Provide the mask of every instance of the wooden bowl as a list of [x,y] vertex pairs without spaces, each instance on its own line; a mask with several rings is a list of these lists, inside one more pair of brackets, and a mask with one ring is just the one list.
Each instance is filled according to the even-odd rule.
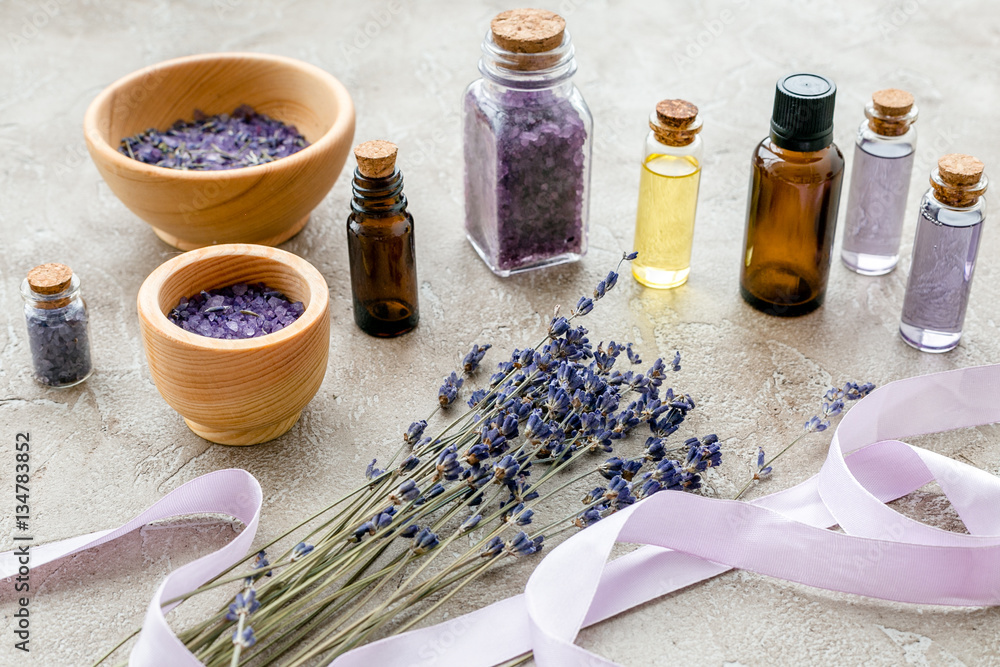
[[[95,98],[85,113],[84,128],[89,153],[106,183],[128,208],[153,227],[158,237],[183,251],[215,244],[238,242],[275,245],[289,239],[305,226],[310,214],[330,190],[342,170],[352,144],[355,122],[353,103],[344,86],[331,75],[315,66],[285,57],[251,53],[226,53],[191,56],[172,60],[142,69],[113,83]],[[311,144],[295,154],[266,164],[220,171],[184,171],[144,164],[117,151],[121,140],[152,127],[165,131],[178,119],[191,120],[196,108],[209,115],[229,113],[242,104],[296,127]]]
[[[273,248],[242,243],[209,247],[185,253],[162,264],[147,277],[138,293],[138,314],[147,359],[155,385],[168,404],[181,414],[192,431],[211,442],[230,445],[250,445],[272,440],[289,430],[297,422],[301,411],[317,392],[325,376],[329,346],[329,296],[327,282],[315,267],[292,253]],[[303,301],[305,312],[288,327],[262,337],[239,340],[218,340],[186,331],[166,318],[181,298],[242,282],[263,284],[282,292],[292,301]]]

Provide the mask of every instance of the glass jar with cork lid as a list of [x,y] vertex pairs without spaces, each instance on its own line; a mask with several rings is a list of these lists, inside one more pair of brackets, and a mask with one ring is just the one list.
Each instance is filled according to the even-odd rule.
[[945,352],[955,348],[961,339],[986,211],[984,194],[988,185],[983,163],[971,155],[951,154],[941,157],[930,178],[931,187],[925,194],[921,202],[900,326],[900,334],[905,342],[920,350],[928,352]]
[[577,68],[570,36],[561,17],[549,11],[519,8],[496,15],[483,42],[479,69],[483,77],[468,86],[463,103],[466,236],[492,271],[501,276],[580,259],[587,251],[588,207],[590,179],[592,118],[583,97],[571,81]]
[[913,97],[909,92],[897,89],[886,89],[875,92],[865,108],[866,120],[858,127],[841,254],[842,262],[850,269],[863,275],[883,275],[893,270],[898,262],[901,236],[914,158],[917,133],[914,126],[918,113]]
[[703,144],[699,133],[702,128],[702,120],[695,105],[684,100],[668,99],[659,102],[649,118],[650,131],[645,139],[640,180],[634,247],[639,256],[632,262],[632,274],[639,283],[655,288],[673,288],[686,283],[689,274],[703,151]]
[[24,302],[24,312],[33,364],[33,376],[40,383],[49,387],[64,388],[76,385],[86,380],[92,372],[88,327],[89,317],[87,308],[81,296],[79,279],[67,265],[54,263],[38,265],[30,270],[20,286],[20,292]]

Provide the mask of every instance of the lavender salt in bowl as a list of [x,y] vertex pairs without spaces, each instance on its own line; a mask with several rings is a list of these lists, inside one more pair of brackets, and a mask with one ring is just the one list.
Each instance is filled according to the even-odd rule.
[[[329,341],[329,294],[325,279],[311,264],[291,253],[269,247],[245,244],[227,244],[191,251],[170,259],[151,273],[138,291],[138,315],[149,369],[157,389],[169,405],[182,415],[192,432],[212,442],[231,445],[257,444],[271,440],[290,430],[321,385],[327,368]],[[190,321],[196,313],[213,318],[206,332],[216,331],[215,322],[248,324],[248,319],[261,314],[279,325],[244,338],[222,339],[189,331],[176,323],[182,309]],[[267,313],[241,308],[253,314],[223,317],[228,298],[232,305],[255,307]],[[196,302],[194,309],[187,307],[202,298],[206,301],[221,298],[206,309]],[[269,294],[263,302],[262,284]]]
[[[113,83],[95,98],[85,113],[84,130],[89,152],[102,177],[125,206],[147,223],[162,240],[184,251],[221,243],[279,244],[303,229],[311,212],[329,192],[341,172],[353,142],[355,117],[352,99],[340,81],[318,67],[289,58],[256,53],[221,53],[178,58],[142,69]],[[153,128],[168,130],[179,120],[194,122],[196,108],[209,117],[232,113],[243,105],[296,130],[307,144],[300,150],[245,166],[224,169],[170,168],[142,162],[118,150],[122,141]]]

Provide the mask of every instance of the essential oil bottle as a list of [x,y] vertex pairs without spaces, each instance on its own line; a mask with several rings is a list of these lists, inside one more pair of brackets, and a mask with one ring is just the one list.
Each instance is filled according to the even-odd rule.
[[961,337],[986,212],[984,195],[987,185],[983,162],[969,155],[951,154],[941,158],[930,178],[931,187],[921,200],[909,276],[905,294],[899,333],[907,344],[926,352],[945,352],[955,348]]
[[916,145],[916,130],[913,125],[918,113],[912,94],[898,89],[877,90],[865,108],[866,121],[861,124],[857,135],[842,245],[841,260],[849,269],[864,275],[883,275],[893,270],[898,262],[901,236]]
[[650,131],[646,138],[642,160],[634,246],[639,255],[632,263],[632,273],[636,280],[646,286],[657,288],[673,288],[686,283],[689,273],[703,150],[703,142],[698,134],[702,128],[702,120],[695,105],[683,100],[672,99],[659,102],[649,119]]
[[397,146],[387,141],[370,141],[358,145],[354,151],[358,163],[353,182],[352,212],[347,221],[348,245],[355,321],[362,330],[374,336],[391,337],[405,333],[416,327],[419,319],[413,219],[407,211],[407,200],[403,192],[403,177],[395,166]]
[[752,156],[745,236],[740,279],[741,294],[745,301],[762,312],[778,316],[795,316],[811,312],[822,304],[825,297],[845,163],[842,153],[833,142],[833,117],[836,87],[832,80],[815,74],[800,73],[787,76],[777,82],[770,133],[757,147]]

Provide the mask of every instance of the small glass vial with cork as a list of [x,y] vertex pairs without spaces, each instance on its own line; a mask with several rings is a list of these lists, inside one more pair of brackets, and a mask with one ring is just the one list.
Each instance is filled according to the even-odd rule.
[[495,16],[483,43],[479,69],[483,76],[468,86],[463,101],[465,216],[466,237],[493,273],[503,276],[580,259],[587,251],[589,190],[590,186],[592,115],[572,79],[577,68],[571,39],[561,16],[540,9],[514,9]]
[[646,137],[642,161],[634,246],[639,255],[632,263],[632,274],[640,284],[656,288],[673,288],[686,283],[689,274],[703,151],[703,142],[698,134],[702,128],[702,120],[695,105],[684,100],[668,99],[659,102],[649,119],[650,131]]
[[865,108],[866,121],[862,123],[857,134],[841,255],[842,262],[851,270],[864,275],[883,275],[893,270],[898,263],[900,243],[916,144],[916,129],[913,125],[919,114],[911,94],[898,88],[877,91]]
[[89,314],[81,296],[79,278],[65,264],[49,263],[32,268],[19,288],[24,302],[24,312],[33,364],[33,376],[40,383],[49,387],[64,388],[83,383],[92,373],[92,368],[88,329]]
[[758,145],[752,157],[743,255],[741,264],[740,289],[743,299],[754,308],[774,316],[794,316],[806,314],[821,306],[825,298],[845,163],[842,153],[833,142],[833,121],[836,87],[832,80],[815,74],[801,73],[786,76],[777,82],[769,136]]
[[347,221],[347,230],[354,314],[357,325],[368,334],[380,337],[397,336],[416,328],[419,318],[413,218],[407,210],[407,200],[403,192],[403,178],[396,166],[397,146],[387,141],[370,141],[358,145],[354,150],[358,165],[353,176],[351,213]]
[[987,186],[983,163],[970,155],[950,154],[942,157],[930,178],[931,187],[921,200],[911,263],[900,324],[900,335],[907,344],[926,352],[946,352],[955,348],[961,338],[986,211],[984,194]]

